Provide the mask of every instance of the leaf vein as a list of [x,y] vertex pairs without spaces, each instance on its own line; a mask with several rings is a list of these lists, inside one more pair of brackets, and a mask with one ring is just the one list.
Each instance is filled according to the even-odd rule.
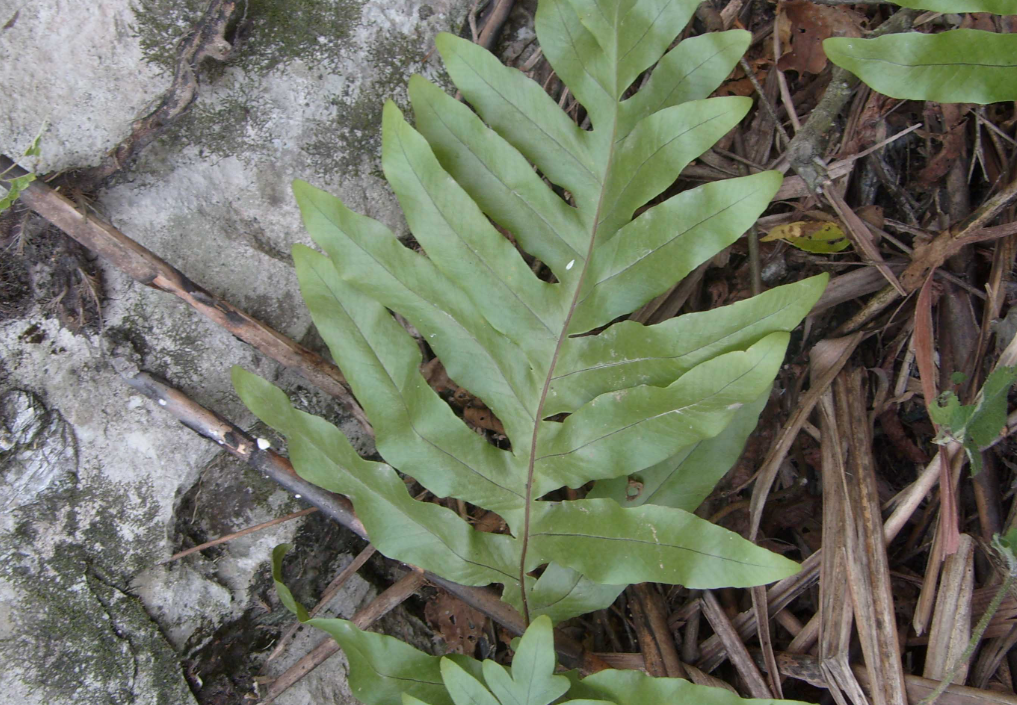
[[[514,387],[498,360],[493,357],[490,352],[472,333],[469,329],[464,326],[451,314],[433,302],[416,293],[371,252],[362,246],[354,239],[346,236],[355,247],[366,255],[388,274],[405,290],[415,297],[420,299],[439,312],[442,316],[446,317],[480,348],[501,374],[506,385],[523,410],[531,420],[535,418],[522,399],[519,393]],[[315,209],[339,231],[345,233],[339,224],[332,221],[328,214],[321,210],[316,204],[312,204]]]
[[547,226],[555,236],[559,240],[578,258],[582,257],[581,253],[572,246],[553,224],[548,221],[540,211],[535,208],[514,189],[507,184],[497,173],[493,171],[483,159],[449,127],[438,110],[431,105],[434,115],[452,137],[457,140],[462,147],[473,156],[480,165],[493,177],[506,188],[509,193]]
[[[375,358],[391,384],[392,388],[396,390],[398,398],[404,409],[408,423],[414,434],[425,443],[457,462],[475,475],[500,489],[522,498],[522,494],[507,487],[486,476],[471,465],[426,437],[417,429],[412,413],[400,387],[395,381],[391,373],[376,354]],[[316,269],[312,269],[319,280],[328,289],[337,305],[349,318],[366,342],[367,338],[361,328],[340,299]]]
[[635,543],[674,549],[688,552],[724,561],[752,567],[765,568],[770,568],[770,566],[753,562],[740,560],[679,545],[642,539],[605,536],[601,535],[566,532],[535,532],[532,536],[539,536],[586,539],[631,543]]
[[579,302],[581,303],[591,296],[598,286],[622,274],[663,248],[668,246],[676,240],[687,235],[703,224],[737,206],[757,193],[759,189],[746,194],[738,200],[713,213],[688,227],[663,243],[645,253],[621,269],[596,282],[588,294]]
[[[741,332],[745,328],[740,328],[725,335],[706,342],[679,355],[669,356],[653,356],[636,358],[590,366],[572,371],[553,377],[552,379],[560,379],[577,374],[633,364],[663,360],[677,360],[696,353],[705,348],[721,342]],[[794,302],[789,302],[780,308],[754,321],[754,323],[760,323],[780,314],[792,306]]]
[[555,144],[566,154],[583,170],[593,178],[596,183],[601,183],[596,174],[583,162],[555,137],[546,131],[541,124],[535,121],[511,101],[492,84],[485,79],[468,61],[463,60],[463,64],[469,68],[479,80],[481,80],[490,90],[500,98],[518,114],[522,118]]
[[575,448],[559,453],[548,454],[537,458],[537,462],[554,457],[563,457],[577,452],[588,446],[644,423],[675,413],[682,414],[687,412],[715,397],[753,371],[764,361],[760,359],[747,370],[731,380],[719,389],[707,396],[683,407],[673,409],[641,419],[591,440]]
[[440,215],[448,227],[462,244],[469,250],[492,276],[507,289],[512,296],[545,328],[551,339],[557,338],[552,329],[518,294],[515,290],[504,281],[490,264],[486,260],[468,241],[463,238],[458,230],[449,220],[445,212],[435,201],[431,193],[424,185],[418,172],[409,158],[401,136],[395,136],[399,141],[399,146],[408,165],[422,191],[426,194],[431,204]]
[[635,181],[637,177],[647,163],[668,146],[688,133],[713,121],[722,118],[733,111],[726,111],[710,117],[690,127],[659,146],[653,153],[649,155],[630,171],[631,176],[624,186],[618,193],[611,208],[603,217],[600,221],[602,223],[608,219],[616,210],[624,195]]

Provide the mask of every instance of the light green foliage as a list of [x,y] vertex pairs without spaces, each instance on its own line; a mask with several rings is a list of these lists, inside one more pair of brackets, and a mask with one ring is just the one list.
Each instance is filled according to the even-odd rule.
[[360,630],[349,621],[340,619],[308,619],[305,608],[296,602],[281,579],[281,562],[288,546],[276,547],[273,557],[273,572],[278,593],[284,603],[304,623],[332,634],[350,660],[350,686],[357,698],[368,705],[389,705],[399,702],[400,693],[403,705],[549,705],[553,703],[570,703],[574,705],[758,705],[777,704],[792,705],[794,701],[743,699],[728,690],[698,686],[679,679],[650,677],[639,671],[605,670],[582,680],[576,671],[556,674],[556,661],[551,620],[546,615],[536,618],[516,644],[511,669],[490,660],[482,662],[460,655],[440,657],[423,653],[391,637]]
[[[652,581],[703,588],[766,584],[797,572],[798,566],[690,513],[732,462],[755,421],[784,355],[789,336],[822,292],[827,277],[814,277],[735,305],[649,327],[629,322],[586,336],[651,300],[741,236],[764,210],[781,183],[776,171],[709,184],[661,201],[633,216],[670,186],[679,172],[740,121],[752,102],[742,98],[706,98],[732,69],[750,39],[746,31],[723,32],[666,50],[697,7],[696,0],[542,0],[536,18],[543,53],[588,112],[593,130],[582,130],[539,86],[473,43],[446,34],[437,38],[438,50],[472,110],[418,76],[410,83],[416,130],[390,102],[383,115],[383,169],[426,256],[407,248],[381,223],[353,212],[336,198],[301,181],[293,186],[307,229],[327,257],[299,245],[293,252],[301,287],[314,321],[374,426],[383,463],[361,459],[336,427],[292,408],[281,390],[239,369],[234,384],[251,410],[287,437],[295,468],[308,480],[349,497],[380,552],[467,585],[503,584],[503,598],[532,619],[543,614],[559,620],[609,605],[626,583]],[[394,310],[413,325],[456,383],[484,401],[505,426],[512,450],[499,449],[469,429],[420,375],[421,347],[391,315]],[[538,501],[558,489],[623,477],[663,465],[662,491],[653,501],[619,504],[606,487],[594,497],[572,501]],[[502,515],[510,533],[482,533],[439,504],[414,501],[394,466],[439,497],[453,497]],[[521,247],[552,270],[554,282],[543,281],[492,221],[511,232]],[[628,86],[659,61],[644,89],[623,101]]]
[[1007,534],[994,536],[994,545],[1000,552],[1004,554],[1005,559],[1012,572],[1017,566],[1017,527],[1010,530]]
[[1017,367],[999,367],[991,373],[971,405],[961,405],[959,399],[951,392],[943,393],[939,400],[929,405],[929,411],[932,418],[941,428],[941,437],[936,440],[941,443],[951,440],[961,442],[969,457],[973,474],[980,472],[982,466],[980,449],[993,443],[1006,424],[1007,408],[1007,397],[1010,389],[1017,380]]
[[[969,29],[959,29],[936,34],[910,33],[888,35],[872,39],[838,37],[825,40],[822,47],[832,62],[854,74],[873,89],[894,98],[952,103],[961,102],[983,104],[1017,99],[1017,36]],[[897,4],[911,8],[953,13],[966,12],[992,12],[1009,15],[1015,11],[1013,0],[894,0]]]
[[[4,184],[8,192],[0,200],[0,213],[9,208],[36,177],[34,173],[30,172],[22,176],[11,178],[6,178],[8,171],[0,172],[0,184]],[[41,153],[41,144],[42,130],[23,153],[23,157],[38,157]]]

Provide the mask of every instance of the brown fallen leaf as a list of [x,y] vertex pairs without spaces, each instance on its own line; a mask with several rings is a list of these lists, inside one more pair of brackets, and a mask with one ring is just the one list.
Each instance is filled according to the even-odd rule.
[[482,401],[457,385],[448,376],[444,367],[437,357],[425,363],[421,368],[421,373],[432,389],[440,394],[451,392],[450,402],[453,407],[462,410],[464,419],[471,428],[489,430],[505,436],[504,427],[500,421]]
[[802,73],[818,74],[826,67],[827,59],[822,47],[823,40],[832,37],[861,37],[864,17],[843,7],[824,6],[801,0],[782,3],[778,12],[777,27],[785,53],[779,58],[777,66],[782,70],[792,70]]
[[451,652],[472,656],[481,637],[487,619],[485,615],[444,591],[439,591],[437,595],[425,605],[424,613],[427,620],[441,635]]

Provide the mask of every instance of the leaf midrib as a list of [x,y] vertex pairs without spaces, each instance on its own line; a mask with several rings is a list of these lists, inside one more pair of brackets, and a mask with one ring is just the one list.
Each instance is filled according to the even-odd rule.
[[489,167],[487,163],[473,150],[472,146],[462,140],[444,119],[440,111],[432,104],[427,103],[435,117],[442,125],[450,136],[457,141],[461,148],[472,156],[477,164],[482,168],[493,178],[503,185],[511,195],[532,214],[537,218],[554,234],[556,238],[578,258],[582,256],[544,215]]
[[699,550],[682,545],[629,537],[616,537],[599,534],[579,532],[540,532],[534,535],[553,537],[583,539],[592,539],[600,541],[609,541],[647,545],[689,552],[731,563],[739,564],[750,567],[767,568],[767,565],[732,558],[706,551]]
[[[581,273],[576,282],[574,292],[548,367],[534,419],[527,469],[526,487],[519,567],[520,594],[525,625],[530,625],[530,619],[526,583],[526,562],[530,535],[532,508],[535,500],[533,496],[534,477],[538,438],[549,390],[554,377],[554,371],[565,341],[568,337],[571,320],[577,309],[584,282],[590,269],[601,221],[601,211],[604,205],[610,183],[610,175],[617,150],[616,138],[618,126],[620,105],[612,96],[613,106],[610,138],[604,140],[608,153],[602,177],[598,182],[600,188],[595,212],[590,224],[589,244]],[[617,46],[612,54],[617,55]],[[617,43],[617,32],[614,37]]]
[[539,457],[533,462],[538,462],[548,458],[568,456],[604,439],[623,432],[641,424],[661,418],[671,414],[682,414],[689,412],[713,399],[746,376],[754,372],[757,367],[765,362],[765,358],[761,358],[751,367],[709,395],[683,407],[672,409],[647,417],[639,419],[615,430],[586,442],[565,452],[552,453]]

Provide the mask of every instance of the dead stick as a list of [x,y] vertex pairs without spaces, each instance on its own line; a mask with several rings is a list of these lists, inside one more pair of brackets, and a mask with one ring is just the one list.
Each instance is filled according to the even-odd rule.
[[652,584],[645,583],[635,586],[635,593],[641,605],[650,630],[658,646],[667,677],[678,678],[688,678],[686,671],[680,660],[673,635],[667,623],[666,606],[664,600],[656,588]]
[[[125,372],[118,368],[121,375],[132,388],[154,401],[193,431],[215,442],[231,454],[245,462],[295,495],[316,507],[329,517],[366,539],[367,532],[353,511],[352,503],[346,498],[326,491],[299,477],[288,460],[270,448],[262,450],[254,438],[221,416],[200,406],[184,394],[145,372]],[[114,357],[114,366],[119,364]]]
[[155,564],[156,566],[170,563],[192,554],[258,531],[305,516],[318,511],[317,507],[311,507],[262,523],[190,548],[177,553],[166,559]]
[[485,22],[484,26],[480,32],[477,43],[490,51],[493,47],[501,28],[507,20],[514,5],[514,0],[495,0],[495,5]]
[[627,589],[628,604],[632,617],[632,623],[637,635],[637,641],[642,654],[646,672],[653,677],[665,677],[670,675],[661,653],[661,649],[650,625],[649,620],[642,597],[637,588],[642,586],[633,586]]
[[[140,283],[175,295],[243,341],[284,365],[293,368],[313,384],[342,401],[365,429],[373,435],[369,422],[345,385],[345,379],[339,369],[316,354],[199,286],[170,264],[111,225],[91,215],[81,213],[73,202],[40,181],[35,181],[19,196],[22,202],[78,242],[101,256]],[[10,169],[9,177],[13,178],[27,173],[4,155],[0,155],[0,171]]]

